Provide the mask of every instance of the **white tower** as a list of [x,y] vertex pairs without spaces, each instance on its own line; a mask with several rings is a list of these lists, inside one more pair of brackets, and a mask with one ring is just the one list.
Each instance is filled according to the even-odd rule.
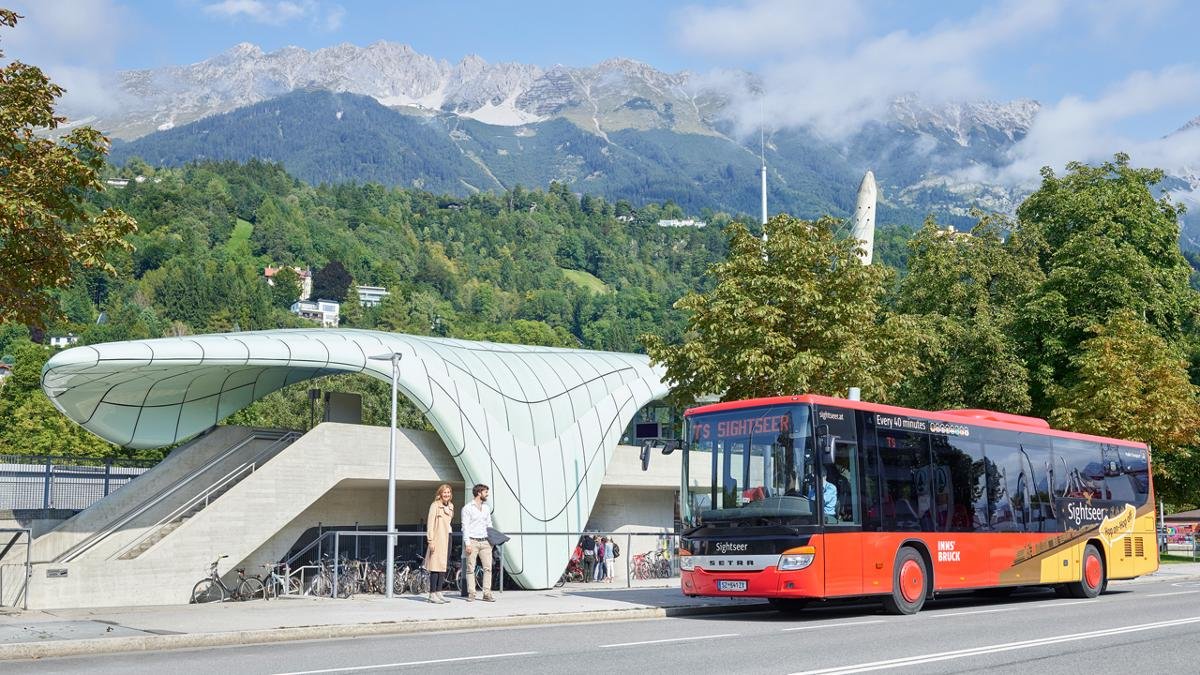
[[859,187],[853,226],[851,234],[854,239],[861,241],[861,255],[864,264],[871,265],[873,257],[873,247],[875,224],[875,214],[877,199],[877,188],[873,172],[868,169]]

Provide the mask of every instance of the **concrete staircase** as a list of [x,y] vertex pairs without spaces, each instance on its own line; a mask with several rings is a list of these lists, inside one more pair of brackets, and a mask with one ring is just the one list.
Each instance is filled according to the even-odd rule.
[[121,490],[115,492],[33,541],[32,560],[62,563],[97,557],[109,557],[160,526],[183,505],[193,502],[234,470],[253,461],[283,438],[299,436],[294,432],[240,427],[220,427],[173,451],[165,460]]

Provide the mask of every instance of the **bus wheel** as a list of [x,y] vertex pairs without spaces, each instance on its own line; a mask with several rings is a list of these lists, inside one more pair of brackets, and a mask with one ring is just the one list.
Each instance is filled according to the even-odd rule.
[[909,615],[918,613],[925,602],[929,577],[924,560],[916,550],[910,547],[904,547],[899,550],[894,566],[892,594],[883,599],[884,610],[889,614]]
[[1106,584],[1106,572],[1104,562],[1097,548],[1092,544],[1088,544],[1085,548],[1083,558],[1083,569],[1080,581],[1067,584],[1067,588],[1072,596],[1076,598],[1095,598],[1103,591]]
[[768,598],[768,601],[772,608],[780,612],[789,614],[801,612],[808,604],[808,600],[789,598]]

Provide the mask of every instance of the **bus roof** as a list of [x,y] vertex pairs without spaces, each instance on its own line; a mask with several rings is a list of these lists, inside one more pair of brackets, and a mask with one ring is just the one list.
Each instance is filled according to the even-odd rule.
[[975,409],[928,411],[812,394],[806,394],[714,403],[691,408],[685,411],[685,417],[695,415],[782,404],[812,404],[842,407],[871,412],[903,415],[1002,430],[1022,431],[1063,438],[1111,443],[1142,448],[1147,448],[1146,443],[1084,434],[1054,429],[1043,419],[987,410]]

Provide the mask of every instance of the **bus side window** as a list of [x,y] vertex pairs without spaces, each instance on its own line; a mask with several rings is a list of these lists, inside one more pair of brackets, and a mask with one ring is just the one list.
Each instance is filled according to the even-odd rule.
[[880,463],[883,486],[883,521],[885,530],[904,531],[934,531],[933,510],[933,468],[929,452],[927,435],[895,430],[878,431]]
[[938,530],[943,531],[958,532],[985,531],[988,526],[986,502],[986,478],[982,472],[983,449],[980,442],[949,436],[935,435],[931,437],[936,471],[935,496]]
[[1056,475],[1055,483],[1062,491],[1060,496],[1067,498],[1104,500],[1109,498],[1109,491],[1105,483],[1105,473],[1103,465],[1100,444],[1094,442],[1071,439],[1053,438],[1054,464],[1057,471],[1063,471],[1066,477],[1061,479]]
[[1028,509],[1029,480],[1024,457],[1016,443],[997,443],[990,439],[985,439],[985,453],[995,482],[989,485],[990,501],[993,505],[992,529],[996,532],[1021,532],[1026,530],[1026,525],[1030,519]]

